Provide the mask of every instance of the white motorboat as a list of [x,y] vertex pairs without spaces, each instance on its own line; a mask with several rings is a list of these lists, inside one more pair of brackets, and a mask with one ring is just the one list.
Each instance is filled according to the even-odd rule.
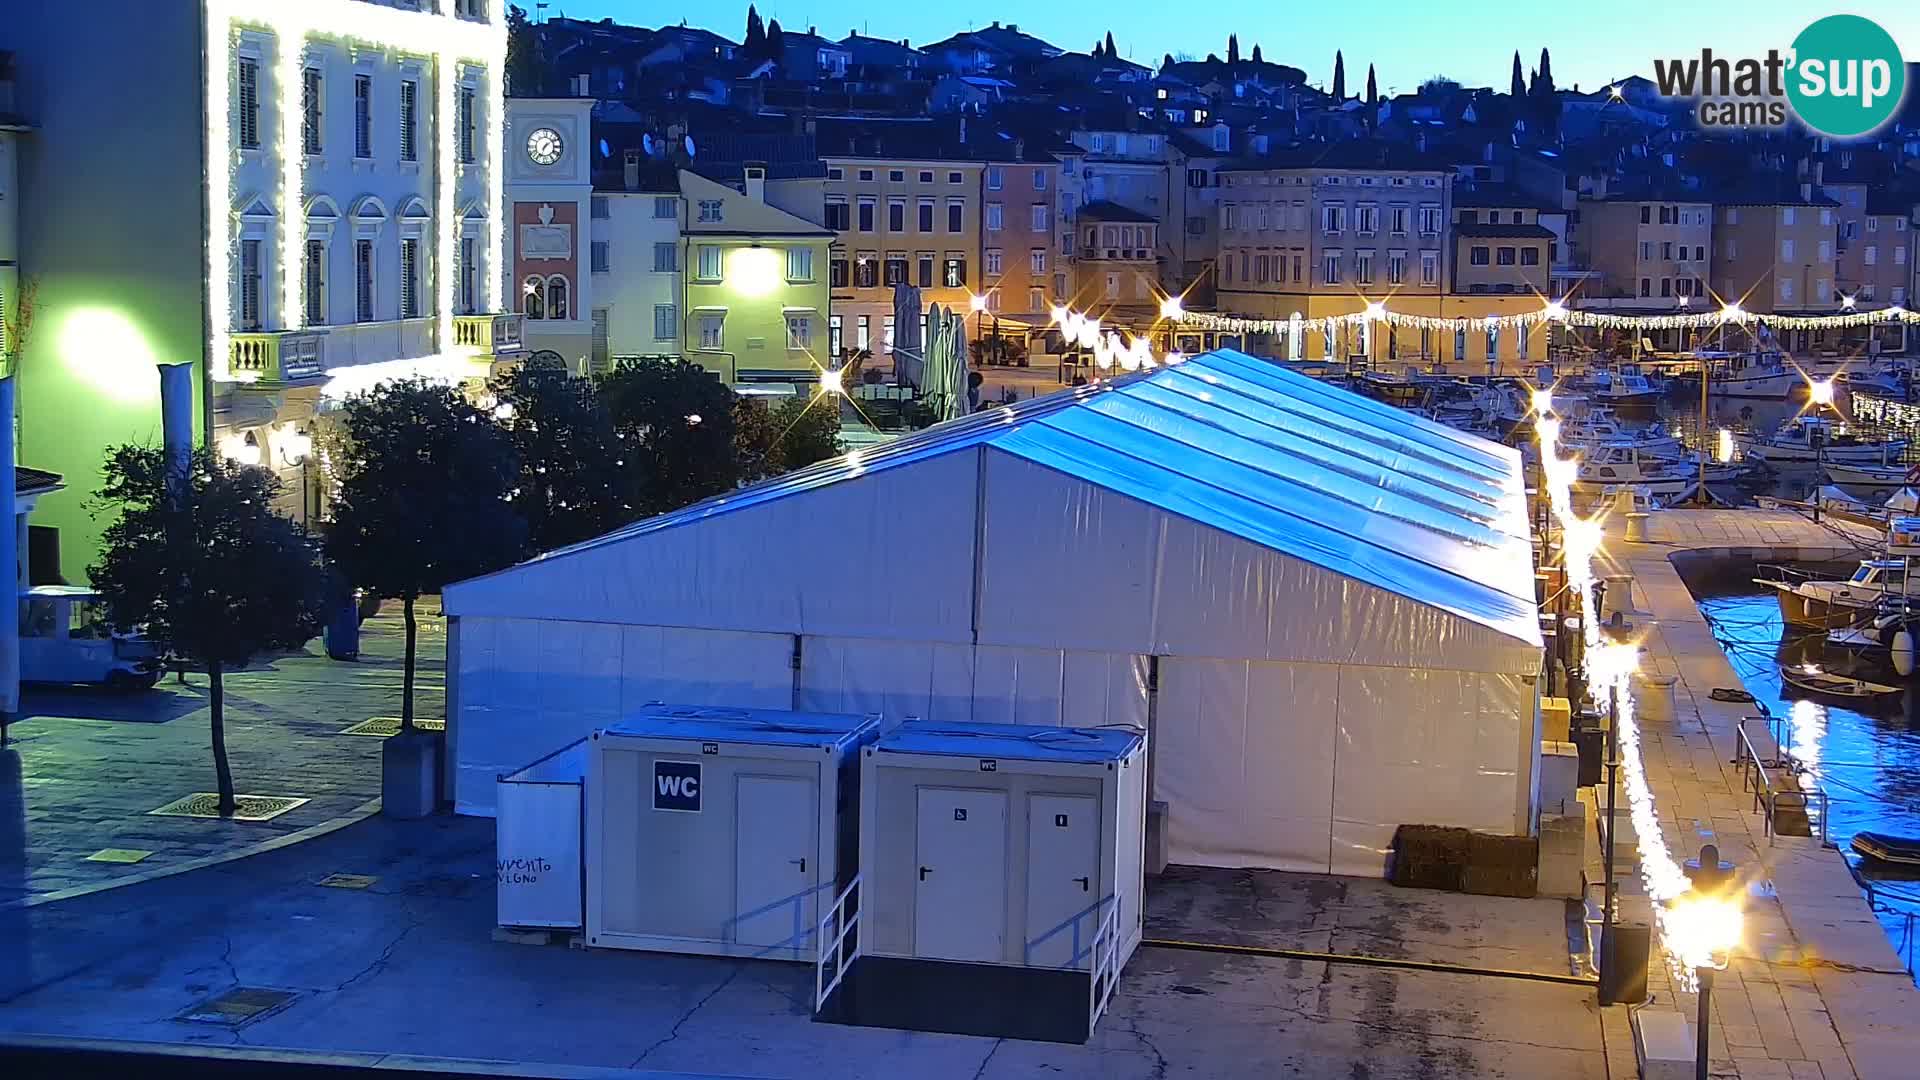
[[1775,591],[1783,619],[1790,625],[1830,630],[1872,621],[1884,600],[1920,597],[1920,590],[1906,577],[1906,561],[1899,559],[1870,559],[1861,561],[1853,576],[1845,580],[1753,578],[1754,582]]
[[1896,488],[1908,484],[1913,477],[1914,469],[1904,464],[1850,464],[1835,462],[1826,462],[1822,469],[1833,484],[1867,487]]
[[1560,434],[1561,444],[1575,448],[1627,444],[1656,455],[1677,456],[1683,451],[1682,440],[1656,427],[1629,427],[1619,421],[1611,409],[1592,407],[1582,417],[1563,419]]
[[1799,370],[1788,364],[1777,353],[1730,354],[1710,365],[1709,392],[1715,396],[1783,400],[1805,391],[1809,380]]
[[[1653,496],[1669,496],[1681,494],[1698,484],[1698,466],[1685,465],[1673,458],[1656,455],[1630,443],[1596,445],[1581,454],[1571,486],[1575,491],[1590,495],[1621,484],[1643,489]],[[1717,478],[1710,470],[1709,481]]]
[[1848,465],[1870,465],[1898,461],[1908,445],[1906,439],[1871,440],[1847,433],[1823,417],[1800,416],[1790,420],[1771,436],[1761,439],[1749,434],[1735,435],[1743,450],[1750,457],[1769,463],[1792,462],[1812,462]]

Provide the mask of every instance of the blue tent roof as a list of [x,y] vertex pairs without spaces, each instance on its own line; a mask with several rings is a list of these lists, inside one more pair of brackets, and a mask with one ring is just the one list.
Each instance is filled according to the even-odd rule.
[[1463,617],[1529,643],[1539,642],[1521,467],[1518,452],[1235,351],[1218,350],[1182,362],[966,416],[877,448],[865,449],[547,554],[551,560],[778,500],[842,481],[964,450],[991,447],[1376,587]]

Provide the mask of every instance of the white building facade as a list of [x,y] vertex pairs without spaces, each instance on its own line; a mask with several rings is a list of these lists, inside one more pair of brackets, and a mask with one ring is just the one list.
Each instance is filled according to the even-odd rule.
[[679,315],[683,297],[680,234],[680,200],[674,170],[648,170],[644,175],[638,166],[628,170],[632,189],[595,189],[591,224],[594,294],[607,326],[610,357],[677,356],[682,353]]
[[[70,489],[41,506],[62,530],[68,578],[79,577],[99,537],[81,504],[94,493],[105,449],[158,438],[158,362],[196,365],[198,435],[234,458],[275,467],[288,486],[283,508],[299,519],[318,513],[319,466],[311,457],[310,423],[317,411],[384,378],[420,374],[450,382],[484,378],[498,361],[519,355],[519,322],[506,300],[503,172],[505,0],[103,0],[85,5],[27,4],[0,22],[0,48],[17,54],[19,108],[35,129],[20,158],[21,276],[39,287],[38,334],[28,348],[41,373],[22,383],[23,446],[35,461],[70,476]],[[33,421],[41,411],[86,416],[65,426]]]

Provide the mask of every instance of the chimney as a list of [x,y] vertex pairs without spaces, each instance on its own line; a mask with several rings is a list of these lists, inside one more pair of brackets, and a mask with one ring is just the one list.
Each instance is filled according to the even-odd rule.
[[992,20],[990,28],[995,29],[999,29],[1001,25],[999,20]]
[[1017,137],[1013,142],[1013,157],[1016,162],[1024,161],[1024,139]]
[[964,112],[958,116],[958,141],[964,146],[967,142],[967,122]]
[[744,192],[747,197],[757,202],[765,203],[766,164],[756,162],[746,164],[743,169],[744,179]]
[[809,36],[817,36],[817,26],[809,25],[807,32]]
[[591,96],[589,87],[590,83],[590,75],[586,73],[580,73],[572,77],[572,96],[581,97]]
[[641,150],[629,148],[624,151],[623,173],[624,187],[626,191],[637,191],[640,185],[642,154]]
[[1009,23],[1006,28],[1011,32],[1018,32],[1019,28],[1017,24]]

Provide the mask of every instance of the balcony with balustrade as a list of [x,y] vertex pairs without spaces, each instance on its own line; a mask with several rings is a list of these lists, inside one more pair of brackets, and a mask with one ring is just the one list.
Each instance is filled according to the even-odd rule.
[[229,347],[229,367],[235,381],[263,389],[278,389],[324,381],[328,358],[326,348],[327,331],[323,329],[304,329],[291,331],[261,331],[237,332],[231,335]]

